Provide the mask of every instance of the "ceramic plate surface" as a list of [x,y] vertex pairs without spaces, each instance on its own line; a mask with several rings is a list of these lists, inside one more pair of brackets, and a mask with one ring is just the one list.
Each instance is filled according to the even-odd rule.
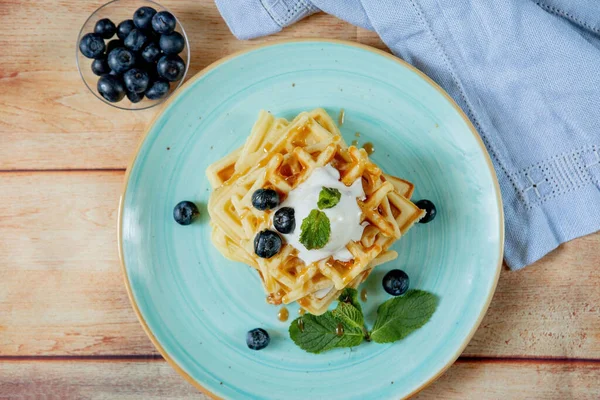
[[[342,42],[301,41],[272,44],[224,59],[191,79],[168,103],[152,124],[129,170],[119,217],[119,240],[126,284],[134,307],[144,327],[156,346],[178,371],[198,387],[216,397],[236,399],[396,399],[412,394],[434,379],[458,357],[484,315],[498,279],[503,247],[503,220],[498,186],[487,153],[470,123],[448,96],[425,76],[394,57],[373,49]],[[373,325],[377,305],[389,297],[380,285],[386,271],[397,267],[408,272],[412,287],[437,293],[441,303],[429,323],[400,342],[384,345],[367,342],[353,349],[339,349],[319,355],[308,354],[295,346],[288,336],[288,324],[277,320],[278,307],[267,304],[257,273],[249,267],[226,260],[212,245],[206,206],[211,189],[205,174],[207,166],[243,144],[261,108],[286,118],[322,106],[336,119],[341,109],[345,109],[345,119],[341,129],[347,142],[372,143],[375,149],[372,159],[385,171],[416,183],[414,199],[428,198],[438,206],[438,216],[431,224],[418,224],[392,247],[401,255],[394,261],[378,267],[361,287],[368,290],[368,300],[363,306],[368,325]],[[191,200],[200,205],[202,217],[185,228],[173,222],[172,209],[180,200]],[[250,351],[245,344],[245,332],[258,326],[269,330],[272,343],[263,351]],[[290,316],[297,317],[298,305],[290,305]]]

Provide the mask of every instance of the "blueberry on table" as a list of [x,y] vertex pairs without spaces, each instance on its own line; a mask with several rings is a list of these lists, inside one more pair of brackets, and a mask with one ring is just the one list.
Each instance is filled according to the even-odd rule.
[[139,93],[131,92],[128,91],[126,94],[127,98],[133,103],[137,103],[141,101],[144,97],[144,95],[143,93]]
[[138,29],[133,29],[125,39],[124,42],[125,47],[135,52],[141,51],[148,42],[148,37],[142,30]]
[[157,71],[160,76],[168,81],[172,82],[180,80],[183,76],[185,71],[185,64],[179,56],[175,55],[163,55],[159,60],[157,64]]
[[176,205],[173,211],[173,216],[176,222],[181,225],[189,225],[198,214],[199,216],[199,210],[193,202],[187,201],[182,201]]
[[117,29],[117,35],[119,39],[124,40],[135,27],[134,21],[130,19],[122,21],[118,26]]
[[293,232],[295,228],[295,212],[293,208],[289,207],[283,207],[275,212],[273,219],[273,224],[277,231],[283,234],[288,234]]
[[120,78],[109,74],[101,76],[97,83],[97,89],[100,95],[105,99],[110,102],[117,102],[123,99],[125,95],[125,90]]
[[102,58],[104,59],[96,59],[92,62],[91,67],[92,72],[96,75],[101,76],[110,72],[110,68],[109,66],[106,58]]
[[165,97],[169,91],[171,85],[166,81],[160,80],[156,80],[145,93],[146,97],[151,100],[156,100]]
[[106,53],[107,55],[113,50],[116,48],[120,47],[124,47],[124,42],[119,39],[114,39],[110,41],[109,41],[107,45],[106,46]]
[[266,348],[270,342],[270,338],[268,332],[261,328],[256,328],[247,332],[246,338],[246,342],[248,347],[253,350],[260,350]]
[[185,41],[183,36],[178,32],[175,31],[170,33],[161,35],[159,41],[159,45],[162,51],[166,54],[177,54],[181,52],[185,46]]
[[160,57],[161,53],[160,49],[156,43],[150,42],[152,43],[147,44],[146,46],[141,53],[142,58],[146,61],[146,62],[151,63],[155,61]]
[[280,237],[276,232],[269,230],[263,230],[256,235],[254,241],[254,246],[255,254],[260,257],[268,259],[272,257],[277,254],[280,250],[282,245],[282,241]]
[[280,202],[279,194],[275,190],[271,189],[257,189],[253,194],[251,200],[253,206],[260,211],[264,211],[269,209],[273,209],[279,206]]
[[429,222],[433,220],[436,216],[437,212],[436,208],[433,202],[432,202],[428,200],[424,199],[416,202],[415,205],[419,208],[427,212],[426,213],[425,216],[418,222],[424,224]]
[[385,291],[389,294],[393,296],[398,296],[404,294],[408,290],[409,286],[409,277],[403,270],[395,269],[388,272],[383,278],[382,284]]
[[152,27],[154,31],[160,34],[165,34],[173,32],[175,28],[176,24],[176,20],[174,16],[170,12],[166,11],[160,11],[153,16],[152,21]]
[[117,73],[121,74],[132,68],[136,62],[136,58],[135,54],[131,51],[125,48],[116,48],[109,53],[108,58],[108,63],[110,68]]
[[116,32],[116,26],[109,18],[99,19],[95,25],[94,29],[94,33],[99,35],[105,39],[110,39]]
[[85,57],[93,59],[99,58],[103,58],[105,56],[104,52],[106,47],[104,41],[100,35],[93,33],[88,33],[82,37],[79,44],[79,48],[81,52]]
[[142,93],[146,91],[149,85],[149,77],[147,73],[137,68],[132,68],[126,72],[123,76],[123,80],[126,88],[128,92]]
[[153,16],[157,13],[154,8],[145,6],[140,8],[136,10],[133,16],[133,21],[136,27],[142,29],[152,29],[152,20]]

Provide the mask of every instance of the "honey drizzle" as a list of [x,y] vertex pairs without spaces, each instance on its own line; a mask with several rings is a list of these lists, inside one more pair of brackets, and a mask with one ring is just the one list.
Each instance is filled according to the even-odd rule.
[[361,294],[360,292],[360,297],[363,302],[366,302],[367,300],[367,289],[362,289]]
[[374,145],[370,142],[366,142],[362,147],[367,153],[369,155],[373,154],[375,151]]
[[283,307],[279,310],[278,315],[278,319],[283,322],[287,321],[289,316],[289,311],[284,307]]
[[336,327],[335,334],[339,337],[343,336],[344,334],[344,328],[342,324],[340,323],[338,323]]
[[345,116],[345,110],[342,108],[339,113],[338,118],[338,126],[342,126],[344,122]]

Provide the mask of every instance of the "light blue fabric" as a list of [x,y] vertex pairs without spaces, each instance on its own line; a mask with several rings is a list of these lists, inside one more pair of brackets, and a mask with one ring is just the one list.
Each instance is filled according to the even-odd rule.
[[217,5],[232,31],[238,38],[247,39],[276,32],[310,14],[322,10],[367,29],[375,30],[394,53],[423,71],[444,88],[467,114],[482,137],[493,160],[501,187],[506,215],[506,243],[505,260],[512,269],[518,269],[534,262],[564,242],[600,230],[600,0],[547,0],[538,2],[525,0],[457,0],[453,1],[415,0],[216,0]]

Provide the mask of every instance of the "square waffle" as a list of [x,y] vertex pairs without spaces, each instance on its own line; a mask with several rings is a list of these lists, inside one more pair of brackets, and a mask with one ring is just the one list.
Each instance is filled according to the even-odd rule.
[[[326,311],[330,303],[339,296],[340,291],[347,287],[357,287],[369,274],[374,267],[397,257],[397,253],[387,249],[425,214],[410,201],[414,187],[410,182],[382,173],[381,169],[371,162],[365,150],[347,146],[331,117],[322,108],[308,112],[303,112],[291,121],[273,117],[269,112],[261,111],[249,137],[243,146],[207,168],[207,176],[214,190],[209,200],[208,209],[211,219],[213,243],[225,257],[251,266],[259,272],[267,295],[267,301],[273,304],[297,302],[310,313],[318,315]],[[366,226],[360,241],[350,242],[346,246],[355,259],[345,262],[337,261],[331,257],[306,265],[298,256],[297,250],[292,246],[284,243],[279,253],[266,260],[255,255],[253,243],[255,237],[260,231],[271,228],[271,212],[256,210],[251,203],[251,196],[258,188],[276,189],[283,201],[289,192],[307,179],[315,169],[330,164],[340,172],[340,180],[348,186],[361,177],[366,198],[357,202],[362,212],[361,220]]]

